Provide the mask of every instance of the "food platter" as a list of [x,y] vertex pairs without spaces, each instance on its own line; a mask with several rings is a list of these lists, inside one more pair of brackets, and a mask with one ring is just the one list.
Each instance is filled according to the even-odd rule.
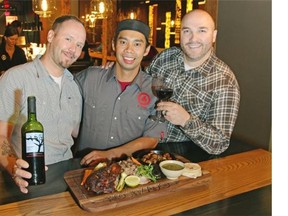
[[[85,188],[81,183],[82,179],[85,169],[79,169],[75,170],[69,171],[64,174],[64,178],[70,190],[70,191],[78,205],[85,210],[91,212],[99,212],[107,210],[112,208],[116,208],[155,198],[159,198],[167,195],[172,194],[176,191],[191,189],[201,186],[210,184],[211,176],[209,171],[203,170],[202,176],[195,179],[182,176],[177,180],[170,180],[166,178],[162,178],[157,181],[131,188],[126,186],[121,192],[116,192],[105,194],[98,195],[93,192],[88,192]],[[189,162],[188,160],[178,155],[174,154],[176,160],[180,160],[184,162]],[[138,154],[137,158],[139,158]]]
[[132,156],[140,161],[142,161],[143,156],[146,155],[151,152],[152,153],[154,153],[158,155],[163,155],[168,154],[172,157],[170,158],[174,160],[176,159],[176,154],[174,153],[167,152],[160,150],[152,149],[154,150],[150,149],[145,149],[147,150],[141,150],[133,153]]

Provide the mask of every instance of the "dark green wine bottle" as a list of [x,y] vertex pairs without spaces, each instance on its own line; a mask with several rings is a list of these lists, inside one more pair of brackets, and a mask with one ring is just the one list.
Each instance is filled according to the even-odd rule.
[[46,179],[45,174],[45,169],[44,146],[44,130],[42,124],[37,120],[36,115],[36,100],[35,96],[30,96],[27,98],[28,106],[28,120],[23,125],[21,129],[22,137],[22,158],[29,163],[29,168],[25,169],[32,174],[32,179],[26,179],[30,185],[35,185],[44,184]]

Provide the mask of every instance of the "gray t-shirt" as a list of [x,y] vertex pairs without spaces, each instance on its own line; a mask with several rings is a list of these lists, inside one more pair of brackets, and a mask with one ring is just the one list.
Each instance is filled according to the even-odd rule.
[[27,96],[36,96],[36,102],[37,120],[43,124],[44,130],[45,158],[45,162],[47,165],[72,158],[71,147],[74,143],[72,135],[77,136],[81,119],[82,105],[82,98],[78,87],[73,79],[73,75],[67,70],[64,71],[64,75],[62,79],[62,88],[60,89],[58,84],[51,78],[39,59],[37,57],[34,61],[23,65],[17,66],[7,71],[0,79],[0,120],[14,125],[14,128],[11,141],[16,152],[20,158],[22,154],[21,141],[21,128],[27,119]]
[[150,114],[155,114],[155,103],[157,99],[152,93],[151,84],[152,77],[144,72],[140,71],[132,83],[122,92],[120,85],[115,76],[114,67],[107,70],[99,67],[90,67],[76,75],[76,80],[79,84],[82,94],[84,102],[82,123],[79,136],[79,151],[87,148],[100,149],[107,149],[121,145],[140,137],[144,136],[149,137],[163,138],[166,134],[166,123],[161,123],[153,121],[148,118]]

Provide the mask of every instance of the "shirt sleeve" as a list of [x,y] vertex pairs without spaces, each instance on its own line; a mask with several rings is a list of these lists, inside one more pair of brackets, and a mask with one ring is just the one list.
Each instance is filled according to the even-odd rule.
[[196,116],[192,116],[191,120],[186,127],[180,129],[194,142],[209,153],[212,154],[220,154],[228,148],[230,142],[230,138],[237,118],[240,100],[240,94],[239,89],[234,86],[232,86],[221,91],[215,101],[209,108],[207,117],[203,120]]
[[166,120],[165,122],[154,121],[150,119],[147,119],[147,120],[144,133],[143,136],[146,137],[152,137],[157,138],[161,140],[167,137],[167,124]]

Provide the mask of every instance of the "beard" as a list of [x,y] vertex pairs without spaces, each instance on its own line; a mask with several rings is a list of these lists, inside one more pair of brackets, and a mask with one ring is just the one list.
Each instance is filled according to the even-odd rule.
[[68,60],[61,60],[60,59],[59,64],[63,69],[68,68],[72,65],[75,61],[72,62]]
[[202,60],[206,56],[208,55],[209,56],[211,52],[211,46],[201,44],[199,47],[195,48],[191,47],[192,45],[192,43],[187,43],[185,44],[181,44],[181,47],[187,59],[189,59],[189,61],[194,62]]
[[59,58],[59,63],[58,63],[61,67],[65,69],[65,68],[69,68],[77,59],[77,57],[75,57],[75,54],[71,53],[68,51],[61,51],[61,54],[59,55],[63,56]]

